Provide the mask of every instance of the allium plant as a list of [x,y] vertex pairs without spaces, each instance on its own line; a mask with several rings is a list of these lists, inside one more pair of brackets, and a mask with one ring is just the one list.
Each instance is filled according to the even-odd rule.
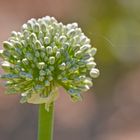
[[8,94],[19,93],[21,96],[21,104],[26,102],[36,104],[40,104],[39,127],[38,140],[52,140],[52,133],[53,111],[53,104],[57,97],[57,88],[61,86],[65,89],[73,101],[78,101],[82,99],[81,94],[85,92],[91,88],[93,84],[92,79],[99,76],[99,70],[95,68],[96,64],[94,60],[94,56],[96,52],[96,48],[92,47],[90,43],[90,39],[82,32],[81,28],[79,28],[77,23],[75,23],[64,25],[53,17],[46,16],[37,20],[33,18],[23,25],[20,32],[13,31],[8,41],[4,41],[3,44],[4,49],[0,51],[0,56],[2,57],[3,61],[1,65],[5,72],[5,74],[1,75],[1,78],[7,80],[6,85],[8,89]]

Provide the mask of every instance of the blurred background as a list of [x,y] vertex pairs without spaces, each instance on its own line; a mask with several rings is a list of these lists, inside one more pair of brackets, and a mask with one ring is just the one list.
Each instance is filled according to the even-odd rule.
[[[64,23],[78,22],[79,25],[85,33],[92,41],[92,45],[98,49],[96,56],[97,67],[100,69],[101,74],[99,78],[94,80],[94,86],[88,93],[84,94],[84,98],[83,102],[72,104],[65,92],[61,89],[59,98],[56,103],[55,120],[54,140],[140,140],[140,60],[140,1],[138,0],[80,0],[16,0],[8,1],[10,0],[0,0],[0,46],[2,46],[2,41],[6,40],[10,36],[10,32],[14,30],[19,31],[22,24],[32,17],[37,18],[48,15],[53,16],[58,20]],[[37,115],[38,109],[36,105],[25,104],[21,105],[19,102],[19,96],[11,96],[4,95],[4,87],[1,86],[0,91],[0,140],[37,140]]]

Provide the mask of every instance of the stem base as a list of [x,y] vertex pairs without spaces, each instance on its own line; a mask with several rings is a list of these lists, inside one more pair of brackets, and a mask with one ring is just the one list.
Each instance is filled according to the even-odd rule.
[[39,105],[39,114],[38,129],[38,140],[53,140],[53,128],[54,112],[54,103],[52,103],[50,107],[49,112],[45,110],[45,104],[43,104]]

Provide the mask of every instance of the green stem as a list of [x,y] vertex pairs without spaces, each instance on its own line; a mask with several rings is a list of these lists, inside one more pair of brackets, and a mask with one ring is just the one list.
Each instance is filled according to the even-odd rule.
[[45,110],[45,104],[43,104],[39,105],[39,115],[38,130],[38,140],[53,140],[53,129],[54,113],[54,103],[52,104],[51,105],[49,109],[49,112]]

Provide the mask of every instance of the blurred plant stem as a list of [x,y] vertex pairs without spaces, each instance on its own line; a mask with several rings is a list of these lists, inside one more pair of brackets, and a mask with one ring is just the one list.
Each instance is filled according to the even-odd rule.
[[49,112],[45,110],[45,104],[43,104],[39,105],[39,111],[38,126],[38,140],[53,140],[53,129],[54,113],[54,103],[52,104],[51,105],[49,109]]

